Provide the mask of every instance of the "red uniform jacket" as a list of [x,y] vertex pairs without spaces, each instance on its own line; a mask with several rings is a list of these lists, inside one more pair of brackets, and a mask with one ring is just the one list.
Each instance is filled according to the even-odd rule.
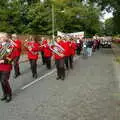
[[65,53],[65,56],[70,56],[71,52],[70,45],[71,44],[70,41],[66,41],[68,42],[65,42],[64,47],[65,51],[64,55]]
[[[28,58],[29,59],[33,59],[37,60],[38,58],[38,53],[40,44],[32,41],[33,42],[28,42],[27,46],[28,45],[27,51],[28,53],[27,52]],[[29,47],[31,47],[31,50],[29,50]]]
[[[9,63],[1,63],[0,66],[0,71],[4,71],[8,72],[12,70],[12,61],[11,63],[7,64]],[[10,54],[6,56],[9,60],[10,59],[11,62],[16,56],[15,55],[15,51],[13,50]]]
[[43,52],[44,52],[44,56],[47,57],[51,57],[52,55],[52,50],[51,52],[50,48],[48,44],[45,44]]
[[45,46],[43,46],[47,44],[47,40],[43,40],[40,48],[40,51],[44,52],[44,50]]
[[70,50],[71,54],[71,55],[75,55],[76,45],[76,43],[75,42],[71,42]]
[[14,47],[14,51],[16,52],[14,52],[16,57],[20,56],[21,54],[21,49],[22,45],[21,47],[21,41],[17,39],[17,40],[14,41],[16,45]]
[[[64,56],[62,57],[55,53],[54,57],[56,61],[57,60],[64,58]],[[59,45],[64,48],[65,46],[65,45],[64,41],[60,40],[62,41],[58,42]],[[65,51],[64,51],[61,53],[65,55]]]

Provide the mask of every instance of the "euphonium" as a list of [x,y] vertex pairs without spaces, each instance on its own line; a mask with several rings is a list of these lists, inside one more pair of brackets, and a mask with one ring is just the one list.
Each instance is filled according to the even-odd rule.
[[13,48],[12,46],[11,48],[11,43],[9,42],[4,42],[1,44],[0,53],[0,60],[4,59],[4,57],[5,57],[12,52]]
[[[60,56],[62,56],[63,52],[65,51],[63,47],[59,45],[56,41],[52,41],[50,45],[50,49],[55,53]],[[53,47],[52,48],[52,46],[53,46]]]

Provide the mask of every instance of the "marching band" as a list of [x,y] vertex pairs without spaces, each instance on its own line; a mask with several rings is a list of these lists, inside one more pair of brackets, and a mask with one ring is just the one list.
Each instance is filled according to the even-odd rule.
[[[82,47],[84,41],[77,39],[66,37],[68,38],[63,38],[60,36],[57,37],[55,41],[51,40],[48,38],[41,38],[42,42],[41,40],[40,42],[37,36],[31,36],[26,40],[24,42],[24,46],[27,52],[28,59],[30,64],[30,66],[32,73],[32,77],[36,79],[38,75],[37,70],[37,63],[39,56],[39,52],[41,52],[42,60],[43,64],[45,64],[47,68],[47,69],[51,69],[51,58],[53,57],[55,61],[57,71],[57,75],[56,80],[60,80],[58,79],[64,80],[65,78],[65,70],[73,69],[73,59],[76,53],[79,55],[81,51]],[[4,99],[6,102],[10,102],[12,99],[12,91],[9,83],[9,79],[12,68],[12,61],[15,73],[15,78],[16,78],[20,75],[19,60],[21,55],[22,47],[22,42],[19,40],[17,35],[15,34],[14,34],[11,36],[6,33],[0,33],[0,81],[2,88],[3,93],[3,97],[1,98],[2,102]],[[94,53],[96,48],[99,49],[99,44],[101,43],[97,40],[94,41],[88,40],[89,41],[88,43],[92,42],[90,47],[90,43],[89,45],[89,50],[91,50],[90,48],[92,48]]]

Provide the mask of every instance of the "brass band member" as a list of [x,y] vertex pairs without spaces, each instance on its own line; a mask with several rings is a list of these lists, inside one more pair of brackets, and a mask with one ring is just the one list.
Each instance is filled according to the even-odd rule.
[[73,61],[75,54],[76,48],[76,44],[73,38],[71,38],[70,41],[70,57],[69,55],[70,68],[73,69]]
[[41,47],[42,45],[41,49],[41,53],[42,61],[43,65],[45,65],[45,61],[44,50],[44,44],[46,44],[47,40],[46,41],[44,37],[41,38],[42,42],[41,40]]
[[[65,54],[64,56],[64,51],[59,51],[58,50],[59,54],[55,53],[55,59],[57,71],[57,78],[55,79],[60,80],[58,79],[64,80],[65,78],[65,73],[64,62],[64,58]],[[60,36],[57,38],[57,44],[64,48],[64,44],[65,44],[63,40],[62,40]]]
[[15,56],[14,63],[14,73],[15,71],[14,75],[15,73],[14,78],[17,78],[21,73],[20,74],[19,61],[21,53],[21,42],[18,38],[16,34],[12,34],[12,39],[15,44],[14,45]]
[[66,38],[65,41],[65,48],[64,46],[65,52],[65,62],[66,68],[68,71],[71,66],[69,65],[70,61],[70,50],[71,52],[70,44],[71,46],[69,38]]
[[1,54],[0,52],[0,80],[2,88],[3,93],[3,97],[1,98],[2,102],[4,99],[6,102],[10,102],[12,98],[12,91],[9,83],[9,79],[12,68],[12,60],[16,57],[13,55],[15,55],[13,51],[14,51],[12,46],[10,42],[6,33],[2,33],[4,34],[0,35],[0,39],[2,42],[2,44],[0,50]]
[[43,52],[44,50],[44,59],[45,57],[46,67],[49,69],[51,69],[51,62],[52,52],[50,48],[50,44],[49,46],[50,40],[48,38],[45,44],[44,42],[44,47]]
[[37,64],[38,56],[39,48],[40,44],[38,43],[37,36],[32,36],[34,37],[30,37],[28,42],[27,42],[25,46],[27,50],[27,53],[31,68],[33,78],[37,78]]

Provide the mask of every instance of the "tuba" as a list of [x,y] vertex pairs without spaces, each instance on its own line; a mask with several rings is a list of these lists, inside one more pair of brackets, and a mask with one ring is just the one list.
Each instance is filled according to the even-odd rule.
[[52,41],[50,44],[50,48],[53,52],[59,56],[63,56],[63,52],[66,50],[55,41]]
[[2,44],[1,42],[0,55],[0,60],[4,59],[4,58],[12,52],[13,48],[14,47],[10,47],[12,46],[11,43],[12,42],[3,42]]

